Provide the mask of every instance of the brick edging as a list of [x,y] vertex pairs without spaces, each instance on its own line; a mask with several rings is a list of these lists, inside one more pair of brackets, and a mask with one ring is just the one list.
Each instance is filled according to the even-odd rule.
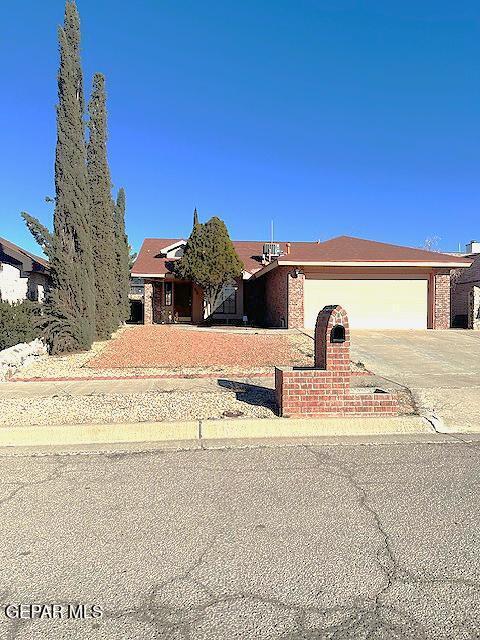
[[[243,372],[224,372],[196,374],[158,374],[142,375],[120,376],[92,376],[60,377],[28,378],[16,378],[7,380],[8,383],[27,382],[55,382],[84,381],[86,382],[98,380],[127,380],[150,379],[189,379],[218,378],[224,376],[243,378],[274,377],[274,371],[270,372]],[[352,371],[351,376],[371,376],[375,374],[368,371]]]

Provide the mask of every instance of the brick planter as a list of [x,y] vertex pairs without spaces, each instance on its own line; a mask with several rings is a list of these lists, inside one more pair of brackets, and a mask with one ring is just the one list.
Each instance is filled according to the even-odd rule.
[[344,308],[337,306],[325,306],[318,314],[315,332],[315,368],[287,367],[275,367],[275,391],[279,414],[285,417],[309,417],[357,415],[362,416],[377,416],[396,415],[398,411],[398,404],[395,396],[378,390],[373,393],[352,393],[350,389],[350,340],[348,318]]

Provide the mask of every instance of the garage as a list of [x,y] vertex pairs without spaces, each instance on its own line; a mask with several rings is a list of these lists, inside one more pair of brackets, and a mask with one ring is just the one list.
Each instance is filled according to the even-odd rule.
[[321,277],[306,273],[304,288],[304,318],[306,328],[314,328],[318,312],[326,305],[339,304],[348,312],[351,329],[426,329],[428,312],[428,277],[404,278],[389,278],[360,276],[343,278],[339,275],[330,277],[323,273]]

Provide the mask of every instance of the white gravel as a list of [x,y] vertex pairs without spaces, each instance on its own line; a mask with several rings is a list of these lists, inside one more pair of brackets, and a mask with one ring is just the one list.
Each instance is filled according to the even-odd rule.
[[27,398],[0,398],[0,426],[69,424],[88,423],[108,423],[208,419],[219,419],[229,417],[273,417],[273,392],[269,390],[249,390],[238,392],[239,400],[235,391],[227,390],[213,392],[175,391],[154,391],[136,394],[100,394],[81,396],[67,395]]

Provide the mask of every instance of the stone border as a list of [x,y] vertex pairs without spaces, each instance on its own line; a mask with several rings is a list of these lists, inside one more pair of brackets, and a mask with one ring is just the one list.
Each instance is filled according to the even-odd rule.
[[[130,376],[91,376],[61,377],[45,377],[23,378],[13,378],[6,381],[11,383],[40,382],[80,382],[102,380],[118,380],[159,379],[206,379],[219,378],[227,376],[234,378],[249,378],[274,377],[274,371],[270,372],[250,372],[246,371],[238,372],[219,372],[191,374],[174,374],[170,373],[166,374],[132,375]],[[374,376],[375,374],[367,370],[360,371],[352,371],[350,376],[357,377]]]
[[0,381],[8,381],[10,377],[14,375],[24,366],[30,363],[36,358],[48,353],[47,347],[41,339],[37,338],[28,343],[20,343],[0,351]]

